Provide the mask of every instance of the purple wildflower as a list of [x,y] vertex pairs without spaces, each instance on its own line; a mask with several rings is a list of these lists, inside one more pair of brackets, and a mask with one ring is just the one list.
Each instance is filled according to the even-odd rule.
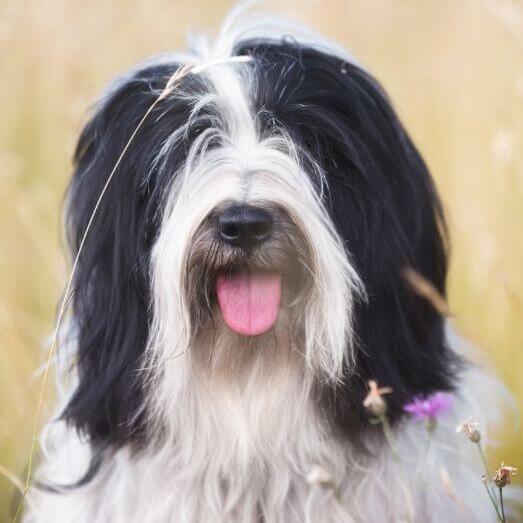
[[449,410],[453,403],[453,398],[450,394],[442,392],[437,392],[433,394],[425,397],[418,396],[414,397],[410,403],[404,405],[403,410],[413,415],[416,420],[435,421],[440,414]]

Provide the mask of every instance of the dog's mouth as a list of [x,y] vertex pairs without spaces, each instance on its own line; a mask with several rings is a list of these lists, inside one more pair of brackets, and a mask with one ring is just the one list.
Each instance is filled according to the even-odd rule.
[[255,336],[263,334],[272,328],[276,322],[279,313],[281,297],[282,277],[279,272],[274,271],[251,269],[245,269],[232,272],[218,274],[216,281],[216,296],[224,322],[230,329],[239,334],[247,336]]

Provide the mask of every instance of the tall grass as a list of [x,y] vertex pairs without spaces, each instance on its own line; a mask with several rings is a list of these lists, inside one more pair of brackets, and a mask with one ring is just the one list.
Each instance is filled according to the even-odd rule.
[[[483,349],[523,406],[523,232],[523,21],[523,3],[509,0],[321,0],[278,1],[278,8],[299,17],[344,44],[383,82],[434,174],[447,208],[453,240],[449,306],[461,331]],[[232,2],[211,0],[112,0],[60,0],[38,1],[0,0],[0,233],[2,252],[0,259],[0,464],[22,477],[27,461],[41,377],[34,373],[44,360],[43,342],[52,331],[56,303],[67,276],[60,238],[60,206],[69,171],[72,149],[88,107],[104,84],[115,74],[150,54],[180,47],[187,27],[194,29],[213,27]],[[514,464],[523,465],[521,437],[507,421],[504,447],[491,450],[492,466],[503,458]],[[6,519],[14,486],[0,475],[0,521]]]

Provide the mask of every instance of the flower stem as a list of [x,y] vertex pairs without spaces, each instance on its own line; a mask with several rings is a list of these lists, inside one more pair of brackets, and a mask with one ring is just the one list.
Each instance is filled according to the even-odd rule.
[[482,447],[480,443],[476,443],[478,449],[482,460],[485,471],[486,476],[487,480],[490,476],[489,475],[489,471],[488,466],[484,452]]
[[495,509],[497,516],[498,520],[502,523],[506,523],[504,517],[500,513],[496,502],[491,491],[488,486],[486,482],[484,482],[485,487],[488,495]]
[[[485,454],[481,445],[478,441],[476,445],[480,454],[481,458],[485,471],[485,479],[484,484],[490,499],[496,511],[497,516],[500,522],[504,523],[505,521],[504,515],[500,513],[498,505],[495,499],[494,493],[489,484],[490,478],[488,466]],[[502,498],[500,502],[502,503]],[[503,513],[503,506],[502,511]]]
[[493,494],[494,490],[493,488],[491,489],[489,482],[490,482],[490,478],[488,465],[487,463],[485,454],[482,447],[480,443],[476,443],[476,444],[481,457],[485,472],[485,484],[492,498],[495,495]]
[[500,506],[501,508],[501,521],[504,523],[506,522],[505,514],[504,510],[503,493],[503,487],[499,487]]
[[418,475],[421,477],[424,467],[428,467],[429,462],[432,448],[433,436],[433,432],[428,430],[427,431],[427,444],[423,454],[423,459],[420,460],[418,467]]
[[379,419],[381,423],[385,437],[391,449],[394,459],[398,462],[399,457],[393,432],[391,428],[390,424],[386,415],[382,415]]

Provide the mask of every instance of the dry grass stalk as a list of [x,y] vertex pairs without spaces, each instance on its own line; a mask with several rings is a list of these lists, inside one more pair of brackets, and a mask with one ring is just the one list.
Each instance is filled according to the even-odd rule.
[[434,286],[434,285],[413,268],[408,266],[403,269],[403,276],[412,289],[415,293],[429,301],[434,308],[443,316],[450,316],[448,305],[445,299]]

